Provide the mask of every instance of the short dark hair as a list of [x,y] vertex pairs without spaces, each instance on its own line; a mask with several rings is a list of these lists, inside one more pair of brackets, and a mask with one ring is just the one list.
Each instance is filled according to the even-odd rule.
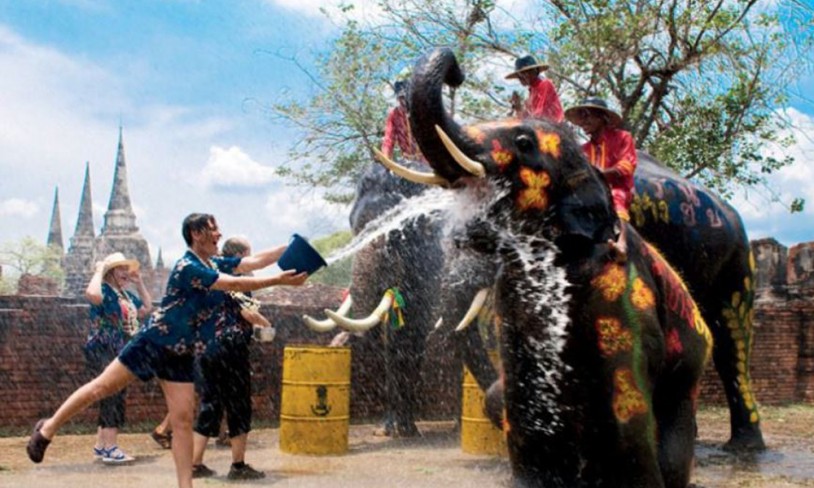
[[221,250],[221,254],[226,257],[233,257],[238,255],[238,254],[246,252],[250,247],[247,239],[241,236],[235,236],[227,239],[223,244]]
[[199,232],[208,229],[211,223],[215,222],[215,218],[211,214],[199,213],[192,213],[185,218],[182,225],[182,234],[187,246],[191,246],[192,242],[192,232]]

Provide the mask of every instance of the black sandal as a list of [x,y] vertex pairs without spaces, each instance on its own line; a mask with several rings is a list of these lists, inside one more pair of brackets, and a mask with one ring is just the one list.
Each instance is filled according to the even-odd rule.
[[37,463],[42,462],[46,450],[51,441],[52,440],[46,438],[40,431],[46,420],[47,419],[40,419],[36,424],[27,445],[27,452],[28,456],[32,462]]
[[170,449],[171,447],[172,435],[172,431],[165,433],[161,433],[156,430],[154,430],[151,434],[152,439],[163,449]]

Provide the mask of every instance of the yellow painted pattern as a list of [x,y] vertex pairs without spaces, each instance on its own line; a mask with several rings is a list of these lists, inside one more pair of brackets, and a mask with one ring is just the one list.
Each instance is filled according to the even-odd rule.
[[[750,412],[750,422],[755,423],[759,421],[758,405],[752,393],[751,379],[749,374],[748,351],[751,351],[753,338],[753,327],[754,309],[749,305],[754,292],[751,277],[745,277],[743,293],[733,292],[730,303],[723,309],[722,313],[728,329],[736,347],[736,363],[738,386],[744,404]],[[755,264],[754,255],[750,251],[749,260],[750,269],[754,274]]]
[[542,170],[538,172],[526,167],[520,169],[519,175],[522,182],[526,185],[525,189],[521,190],[517,198],[517,205],[522,210],[536,209],[541,210],[545,210],[548,206],[549,199],[545,188],[551,184],[551,180],[549,175],[546,171]]
[[645,310],[653,308],[655,304],[655,296],[653,292],[645,283],[641,278],[638,277],[634,279],[632,286],[631,302],[634,307],[639,310]]
[[628,368],[618,368],[614,373],[614,385],[613,406],[614,414],[619,422],[626,423],[632,418],[637,415],[648,413],[648,407],[643,394],[637,387],[632,371]]
[[548,154],[559,160],[561,154],[560,141],[560,136],[555,133],[549,133],[538,130],[536,132],[538,138],[540,151],[544,154]]
[[492,147],[491,156],[493,160],[500,170],[502,170],[512,163],[514,156],[512,152],[503,148],[499,140],[496,139],[492,141]]
[[635,226],[640,227],[644,225],[647,219],[648,215],[652,216],[653,221],[667,223],[669,222],[669,212],[667,203],[663,200],[654,200],[647,194],[640,195],[635,193],[630,206],[629,211],[631,219]]
[[627,280],[624,269],[621,265],[613,263],[606,265],[602,273],[595,277],[591,283],[602,295],[604,299],[611,302],[617,300],[625,291],[627,284]]
[[633,336],[631,331],[624,328],[620,320],[616,318],[608,317],[599,317],[595,324],[598,335],[598,343],[601,355],[609,357],[621,352],[631,351],[633,346]]

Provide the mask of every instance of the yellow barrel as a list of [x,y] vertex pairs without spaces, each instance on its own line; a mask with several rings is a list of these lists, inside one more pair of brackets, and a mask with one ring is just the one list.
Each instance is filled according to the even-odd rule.
[[280,427],[280,451],[295,454],[315,454],[320,455],[345,453],[348,448],[351,351],[348,347],[294,346],[287,346],[284,350],[282,381]]
[[473,454],[508,456],[508,452],[504,433],[492,424],[484,412],[484,393],[480,388],[475,379],[468,369],[464,366],[464,377],[463,382],[461,426],[461,447],[463,452]]

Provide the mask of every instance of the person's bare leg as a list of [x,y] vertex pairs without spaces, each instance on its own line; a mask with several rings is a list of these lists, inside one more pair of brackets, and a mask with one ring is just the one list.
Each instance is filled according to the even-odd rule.
[[117,438],[118,428],[101,428],[101,436],[103,443],[103,447],[109,448],[117,444]]
[[118,359],[114,359],[101,374],[75,391],[65,401],[50,418],[46,420],[40,429],[40,433],[47,439],[52,439],[60,427],[73,417],[94,403],[121,390],[137,378]]
[[231,443],[232,463],[239,463],[245,461],[245,454],[247,446],[247,439],[248,433],[244,433],[234,437],[230,437]]
[[193,465],[198,465],[203,464],[203,458],[204,454],[207,444],[209,438],[198,433],[193,431],[193,459],[192,461]]
[[192,488],[193,433],[192,428],[195,405],[194,383],[187,383],[173,382],[162,380],[160,382],[165,398],[173,430],[172,447],[172,452],[175,465],[178,484],[178,488]]

